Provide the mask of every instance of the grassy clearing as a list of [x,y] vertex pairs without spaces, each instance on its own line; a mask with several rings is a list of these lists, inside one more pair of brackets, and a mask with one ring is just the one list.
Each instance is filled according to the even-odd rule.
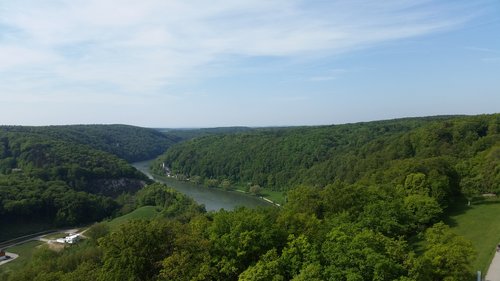
[[481,270],[485,274],[494,255],[496,246],[500,241],[500,199],[495,198],[493,199],[483,199],[477,202],[473,203],[470,207],[466,205],[466,202],[459,202],[450,207],[448,213],[449,217],[444,222],[451,226],[454,232],[471,240],[477,252],[477,256],[473,266],[473,270]]
[[[286,201],[285,197],[285,193],[281,191],[275,191],[268,189],[265,188],[261,190],[260,195],[261,196],[281,205],[283,205]],[[241,186],[235,186],[235,191],[237,191],[245,193],[250,194],[247,187],[243,186],[239,185]]]
[[262,196],[272,201],[281,205],[282,205],[285,203],[285,199],[284,192],[268,190],[269,189],[264,189],[262,192]]
[[160,208],[155,206],[143,206],[125,215],[118,217],[114,219],[109,222],[108,223],[111,229],[117,228],[118,227],[122,224],[130,220],[137,219],[149,219],[153,218],[159,214],[160,212]]
[[31,258],[37,246],[38,246],[44,243],[40,241],[30,241],[25,243],[11,247],[6,249],[8,253],[9,252],[15,253],[19,255],[18,258],[10,262],[0,266],[0,273],[6,273],[15,271],[23,267]]

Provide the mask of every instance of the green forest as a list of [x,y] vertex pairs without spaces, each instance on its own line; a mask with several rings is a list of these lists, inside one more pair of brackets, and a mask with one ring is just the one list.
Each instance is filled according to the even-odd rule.
[[303,184],[316,187],[323,187],[334,182],[372,184],[387,184],[402,185],[410,174],[419,175],[432,187],[434,193],[444,193],[436,196],[439,200],[446,198],[445,193],[457,193],[462,189],[468,193],[475,192],[483,193],[500,191],[500,180],[498,170],[500,114],[467,117],[461,116],[450,116],[402,119],[353,124],[311,127],[271,128],[226,135],[216,135],[197,138],[175,145],[159,158],[153,167],[160,174],[161,163],[165,163],[174,173],[188,177],[215,180],[220,184],[225,180],[237,185],[258,186],[275,190],[285,191]]
[[[153,165],[157,173],[163,172],[159,165],[164,162],[174,174],[226,184],[253,186],[286,192],[287,203],[283,206],[252,209],[240,208],[229,211],[208,212],[187,197],[159,183],[149,184],[127,197],[128,210],[145,206],[155,206],[158,211],[154,218],[133,220],[114,226],[106,222],[96,223],[86,232],[87,240],[59,252],[43,247],[35,251],[31,262],[18,271],[0,274],[3,280],[255,280],[329,280],[352,281],[377,280],[422,281],[460,281],[473,280],[476,251],[471,242],[455,233],[443,221],[451,204],[477,204],[484,193],[498,193],[500,188],[500,114],[488,115],[414,118],[330,126],[252,129],[228,134],[213,134],[197,137],[172,145]],[[23,180],[37,181],[33,197],[13,200],[28,203],[47,199],[40,194],[58,184],[90,198],[83,205],[95,200],[96,209],[105,210],[107,194],[93,191],[92,179],[108,174],[99,169],[103,164],[88,160],[80,184],[68,175],[72,164],[79,167],[83,155],[77,153],[79,147],[104,155],[110,174],[145,181],[136,171],[127,169],[126,162],[108,153],[91,149],[87,144],[57,145],[59,140],[50,137],[27,141],[35,136],[3,132],[3,159],[14,158],[5,162],[2,177],[13,182],[18,177]],[[18,196],[24,184],[21,180],[17,185],[7,182],[7,196]],[[124,207],[120,200],[110,199],[110,213]],[[46,216],[57,220],[58,212],[66,214],[65,203]],[[0,197],[4,214],[11,197]],[[67,167],[66,173],[56,173],[58,166]]]
[[[147,182],[147,178],[128,164],[125,160],[146,160],[158,155],[174,142],[166,136],[154,130],[122,125],[78,125],[72,126],[27,127],[17,126],[0,126],[0,230],[0,241],[23,234],[58,226],[74,225],[101,220],[112,215],[123,206],[118,197],[122,194],[135,192]],[[36,228],[16,227],[20,225],[32,225]]]
[[15,132],[33,135],[38,135],[73,143],[87,145],[95,149],[104,151],[115,155],[129,162],[135,162],[154,158],[165,151],[168,147],[182,139],[181,137],[173,134],[165,134],[156,130],[126,125],[67,125],[63,126],[41,126],[37,127],[19,126],[0,126],[0,131],[7,132]]

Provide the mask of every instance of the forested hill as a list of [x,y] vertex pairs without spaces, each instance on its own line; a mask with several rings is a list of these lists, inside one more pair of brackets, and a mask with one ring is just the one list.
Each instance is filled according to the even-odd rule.
[[[131,133],[137,130],[126,130],[118,126],[101,127],[97,126],[63,127],[0,127],[0,230],[0,241],[27,232],[36,232],[28,227],[19,228],[19,232],[13,233],[17,228],[11,226],[16,224],[30,225],[34,224],[41,225],[40,229],[52,227],[56,225],[73,225],[100,220],[111,215],[120,208],[120,204],[114,199],[121,194],[135,192],[147,182],[146,177],[124,160],[113,154],[93,148],[102,145],[112,146],[115,141],[125,137],[126,131]],[[121,131],[123,136],[101,140],[97,140],[97,134],[107,129]],[[137,133],[135,137],[137,146],[141,136],[146,134]],[[86,130],[94,130],[96,134],[90,134],[84,137]],[[138,157],[147,151],[128,155]],[[80,132],[82,136],[80,140],[70,140],[77,137]],[[153,141],[147,140],[143,142],[152,146]],[[134,142],[128,142],[124,147],[131,145]],[[157,139],[165,143],[159,136]],[[151,149],[146,153],[152,153]]]
[[180,137],[164,134],[156,130],[126,125],[67,125],[65,126],[42,126],[38,127],[24,126],[1,126],[0,130],[4,132],[12,132],[36,134],[45,137],[49,137],[64,141],[68,141],[89,146],[93,148],[111,153],[130,162],[152,159],[162,153],[171,145],[182,139]]
[[175,145],[159,158],[157,162],[164,162],[176,173],[192,177],[199,176],[206,179],[229,180],[234,184],[249,184],[281,190],[286,190],[300,184],[323,186],[338,181],[349,183],[361,182],[367,184],[393,183],[400,184],[404,182],[407,175],[414,173],[423,173],[432,183],[448,190],[458,190],[460,182],[480,192],[500,191],[499,164],[500,145],[499,140],[500,114],[474,116],[450,116],[413,118],[330,126],[286,128],[261,130],[221,136],[209,136],[195,139]]
[[194,138],[212,135],[222,135],[238,133],[243,132],[248,132],[256,129],[255,128],[234,126],[236,127],[225,127],[203,128],[178,128],[174,129],[170,128],[161,128],[155,129],[163,133],[164,133],[172,138],[175,138],[181,140],[188,140]]

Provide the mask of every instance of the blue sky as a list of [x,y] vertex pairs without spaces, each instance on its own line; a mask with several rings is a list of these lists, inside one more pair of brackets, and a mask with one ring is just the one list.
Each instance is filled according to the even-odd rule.
[[121,123],[151,127],[187,127],[309,125],[334,124],[404,117],[449,114],[475,114],[500,112],[500,0],[413,1],[405,0],[370,1],[262,0],[167,1],[163,0],[57,0],[51,1],[19,0],[0,2],[0,124],[35,125],[97,123]]

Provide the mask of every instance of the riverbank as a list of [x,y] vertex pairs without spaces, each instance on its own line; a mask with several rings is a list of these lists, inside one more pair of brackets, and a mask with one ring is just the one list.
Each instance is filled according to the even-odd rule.
[[149,169],[151,161],[152,160],[132,163],[134,167],[145,174],[154,178],[154,180],[166,184],[170,187],[194,199],[198,203],[204,205],[207,211],[215,211],[223,209],[228,210],[232,210],[240,206],[252,208],[258,207],[273,206],[275,205],[256,196],[245,193],[233,191],[227,191],[217,188],[210,188],[192,183],[187,181],[180,181],[172,178],[151,174]]
[[177,184],[171,184],[175,182],[182,184],[186,184],[194,186],[203,190],[210,190],[216,192],[221,192],[231,194],[241,194],[254,199],[261,200],[261,202],[265,202],[276,206],[280,208],[282,204],[276,202],[260,194],[256,195],[242,189],[233,189],[225,190],[221,188],[213,187],[207,187],[199,184],[195,184],[189,181],[190,180],[185,181],[167,177],[154,173],[150,173],[152,174],[154,180],[163,182],[175,189],[176,189]]

